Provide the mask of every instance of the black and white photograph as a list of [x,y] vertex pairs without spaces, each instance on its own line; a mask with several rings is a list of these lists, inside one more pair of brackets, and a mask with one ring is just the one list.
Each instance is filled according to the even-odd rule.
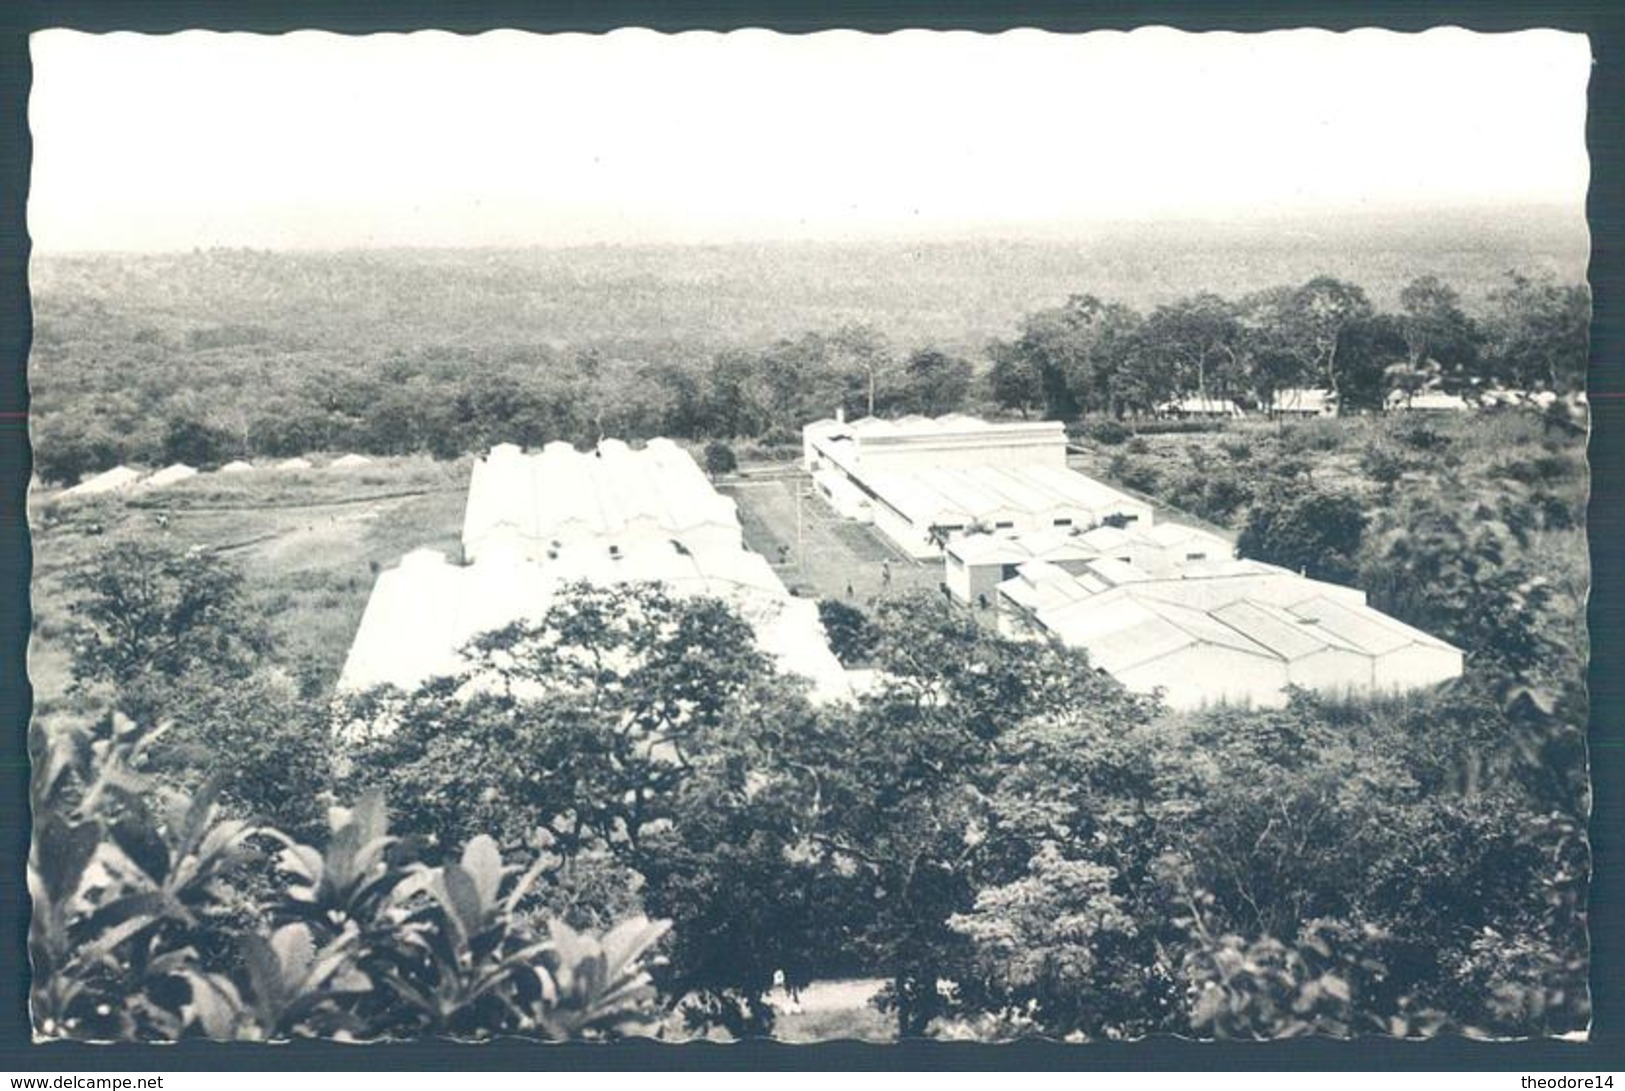
[[32,542],[28,1008],[35,1042],[851,1042],[1062,1042],[1084,1059],[1107,1042],[1314,1039],[1585,1041],[1590,1031],[1588,269],[1587,35],[1558,29],[1198,33],[1154,26],[1128,31],[413,33],[34,32],[31,43],[29,530]]

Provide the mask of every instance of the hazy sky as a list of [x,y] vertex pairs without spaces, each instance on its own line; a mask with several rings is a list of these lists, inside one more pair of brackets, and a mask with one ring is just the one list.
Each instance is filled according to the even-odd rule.
[[775,35],[767,32],[534,36],[506,31],[467,38],[438,32],[351,38],[315,32],[268,36],[190,32],[169,37],[48,31],[34,36],[32,235],[39,249],[552,244],[1043,233],[1108,220],[1539,201],[1581,209],[1588,175],[1583,129],[1590,46],[1580,35],[1294,31],[1257,36],[1148,30],[1068,36],[1035,32]]

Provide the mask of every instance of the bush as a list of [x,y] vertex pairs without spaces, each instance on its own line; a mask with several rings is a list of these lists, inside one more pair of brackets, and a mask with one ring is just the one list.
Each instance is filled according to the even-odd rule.
[[1148,494],[1156,493],[1160,480],[1160,476],[1156,468],[1149,463],[1136,460],[1121,454],[1113,456],[1108,465],[1108,475],[1126,487]]
[[1087,422],[1082,430],[1086,437],[1102,445],[1114,446],[1126,442],[1133,434],[1129,428],[1119,421],[1111,418],[1105,418]]
[[1253,503],[1237,545],[1242,555],[1304,572],[1313,578],[1351,583],[1357,571],[1356,557],[1359,552],[1367,520],[1365,502],[1355,495],[1298,486],[1285,486]]
[[1135,430],[1140,435],[1179,434],[1223,432],[1228,428],[1228,422],[1223,419],[1201,419],[1175,420],[1148,420],[1139,422]]
[[713,441],[705,445],[703,456],[706,473],[715,476],[734,473],[738,467],[738,460],[732,448],[727,444],[720,441]]
[[243,453],[242,444],[229,432],[203,421],[186,417],[170,419],[166,426],[162,442],[162,456],[165,461],[185,463],[197,466],[217,465]]
[[1448,447],[1450,443],[1449,437],[1443,434],[1431,423],[1423,419],[1407,419],[1394,429],[1394,437],[1402,444],[1418,451],[1437,451]]
[[1361,453],[1359,463],[1362,471],[1374,481],[1383,485],[1390,485],[1398,481],[1410,467],[1409,461],[1386,444],[1376,441],[1367,444]]
[[508,867],[489,836],[469,841],[458,861],[431,868],[412,861],[410,849],[388,833],[382,795],[368,795],[352,809],[334,809],[327,846],[319,850],[278,830],[223,815],[212,789],[155,800],[142,766],[156,734],[116,715],[84,735],[59,737],[36,765],[36,840],[27,876],[35,905],[29,944],[34,970],[31,1007],[39,1034],[50,1037],[124,1040],[338,1038],[365,1040],[431,1034],[476,1037],[517,1034],[553,1040],[613,1035],[635,1030],[650,1018],[654,993],[647,971],[647,953],[667,925],[633,916],[600,937],[522,912],[540,871]]
[[818,612],[832,651],[845,667],[865,665],[872,659],[878,644],[879,633],[872,620],[860,609],[838,600],[822,599],[818,602]]

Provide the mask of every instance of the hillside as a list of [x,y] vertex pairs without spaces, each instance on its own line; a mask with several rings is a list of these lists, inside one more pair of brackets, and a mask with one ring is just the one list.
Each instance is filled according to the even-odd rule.
[[1231,295],[1327,273],[1364,285],[1378,306],[1392,305],[1402,284],[1423,273],[1436,273],[1476,305],[1506,268],[1552,272],[1565,281],[1583,281],[1589,242],[1582,221],[1537,208],[1488,216],[1451,213],[1407,218],[1354,217],[1333,222],[1282,220],[1243,225],[1165,222],[1098,229],[1066,239],[574,248],[557,250],[272,252],[226,250],[168,254],[37,256],[32,269],[38,332],[45,345],[89,331],[198,335],[215,340],[269,340],[285,346],[380,353],[434,346],[473,348],[575,347],[596,343],[680,343],[694,347],[747,344],[853,322],[871,323],[900,345],[935,344],[972,351],[1009,332],[1022,314],[1084,291],[1143,308],[1202,290]]

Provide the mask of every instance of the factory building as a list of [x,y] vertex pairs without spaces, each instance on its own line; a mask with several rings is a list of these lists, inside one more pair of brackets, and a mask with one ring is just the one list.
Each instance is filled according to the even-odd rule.
[[1084,573],[1091,562],[1114,559],[1132,565],[1152,576],[1168,576],[1194,565],[1206,565],[1234,558],[1234,545],[1216,534],[1180,524],[1163,523],[1152,526],[1101,526],[1086,530],[1054,528],[1027,535],[973,534],[950,541],[945,548],[945,586],[958,601],[980,606],[995,602],[997,585],[1016,576],[1018,567],[1030,561],[1046,561],[1073,575]]
[[937,557],[948,542],[977,532],[1018,535],[1056,529],[1086,529],[1108,522],[1147,526],[1154,520],[1151,504],[1067,469],[1065,428],[1058,422],[991,423],[975,417],[952,415],[938,418],[908,417],[894,421],[868,418],[849,423],[839,419],[815,421],[804,429],[804,464],[819,490],[842,516],[873,525],[909,557]]
[[997,588],[1000,630],[1014,637],[1051,637],[1087,652],[1091,662],[1137,692],[1161,691],[1170,708],[1189,709],[1223,703],[1275,708],[1286,702],[1288,687],[1300,687],[1336,697],[1399,693],[1424,688],[1460,676],[1464,664],[1461,650],[1371,608],[1360,590],[1309,579],[1278,567],[1247,559],[1187,566],[1172,575],[1159,575],[1115,557],[1086,563],[1077,573],[1043,560],[1027,562]]
[[815,700],[835,700],[851,695],[846,673],[828,647],[814,601],[793,597],[764,558],[745,549],[733,502],[716,494],[689,454],[667,441],[655,440],[636,452],[619,441],[605,441],[590,453],[557,443],[529,456],[513,445],[501,445],[474,466],[464,523],[462,564],[435,550],[417,550],[379,576],[339,680],[340,691],[355,692],[386,684],[409,690],[432,678],[459,672],[462,647],[475,636],[517,622],[542,620],[560,589],[581,582],[603,587],[648,581],[660,583],[675,593],[719,598],[735,606],[753,629],[758,644],[784,671],[810,680]]

